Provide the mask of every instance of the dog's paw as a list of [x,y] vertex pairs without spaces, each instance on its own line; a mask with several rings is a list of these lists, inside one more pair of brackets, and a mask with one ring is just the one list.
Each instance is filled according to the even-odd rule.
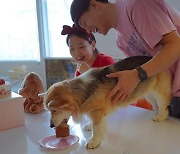
[[159,122],[164,121],[167,117],[168,116],[156,115],[153,117],[153,119],[155,122]]
[[83,126],[83,129],[86,131],[92,131],[92,123],[90,122],[88,123]]
[[89,149],[94,149],[98,147],[101,143],[101,141],[97,140],[90,139],[86,144],[86,148]]
[[167,118],[169,114],[168,109],[167,109],[165,110],[164,110],[160,113],[154,116],[153,119],[154,121],[159,122],[164,121],[166,118],[167,120]]

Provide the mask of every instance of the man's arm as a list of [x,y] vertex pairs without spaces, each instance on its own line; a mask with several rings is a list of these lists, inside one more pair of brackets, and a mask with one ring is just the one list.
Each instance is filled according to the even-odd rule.
[[171,66],[174,62],[180,58],[180,36],[177,31],[174,31],[170,33],[164,35],[162,39],[158,44],[161,44],[163,47],[160,52],[156,53],[158,54],[154,56],[153,59],[146,63],[142,65],[142,68],[147,72],[148,76],[149,77],[157,74]]
[[[151,60],[146,63],[142,65],[142,67],[147,73],[148,77],[155,75],[166,69],[171,66],[174,62],[180,58],[180,37],[176,30],[172,32],[163,36],[162,40],[159,42],[163,47],[160,52],[151,59]],[[118,100],[120,102],[124,100],[124,99],[128,99],[129,97],[140,81],[136,68],[132,70],[121,71],[113,73],[107,75],[107,77],[114,78],[118,78],[118,82],[117,84],[110,93],[106,96],[107,99],[112,98],[112,104],[116,104]]]

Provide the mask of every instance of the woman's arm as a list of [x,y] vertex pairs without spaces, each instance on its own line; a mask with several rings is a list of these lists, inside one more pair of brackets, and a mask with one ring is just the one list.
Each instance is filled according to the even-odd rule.
[[83,63],[78,63],[77,69],[81,74],[85,72],[90,69],[90,66],[85,62],[81,62]]

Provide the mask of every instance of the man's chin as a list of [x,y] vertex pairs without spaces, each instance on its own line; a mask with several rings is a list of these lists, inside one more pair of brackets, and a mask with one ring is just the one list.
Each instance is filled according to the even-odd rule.
[[107,35],[107,32],[99,32],[99,34],[103,35]]
[[109,30],[105,30],[103,31],[98,31],[99,34],[103,35],[107,35],[107,34]]

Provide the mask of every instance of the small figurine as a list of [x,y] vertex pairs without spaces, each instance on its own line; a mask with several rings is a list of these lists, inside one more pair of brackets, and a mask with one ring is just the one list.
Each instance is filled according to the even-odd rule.
[[42,80],[39,75],[33,72],[30,72],[30,73],[25,76],[27,77],[25,77],[21,87],[19,90],[19,94],[26,98],[25,102],[24,103],[24,108],[25,112],[31,113],[35,114],[40,112],[44,110],[43,99],[43,97],[40,97],[37,95],[43,92],[43,84]]

